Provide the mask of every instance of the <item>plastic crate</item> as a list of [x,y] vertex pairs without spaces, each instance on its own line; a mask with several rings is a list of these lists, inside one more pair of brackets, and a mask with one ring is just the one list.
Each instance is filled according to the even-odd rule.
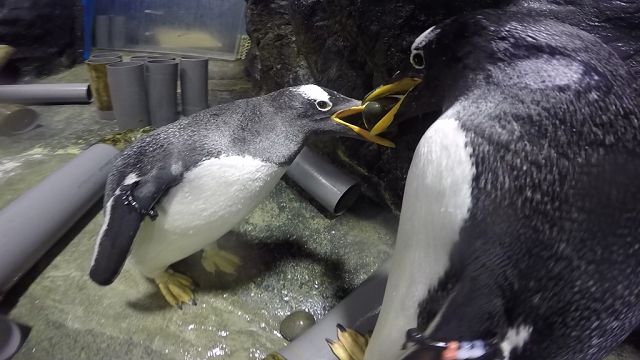
[[85,0],[86,17],[90,18],[88,22],[93,31],[93,47],[103,49],[200,55],[223,59],[238,59],[241,38],[245,33],[245,0],[95,0],[95,4],[86,4],[94,1]]

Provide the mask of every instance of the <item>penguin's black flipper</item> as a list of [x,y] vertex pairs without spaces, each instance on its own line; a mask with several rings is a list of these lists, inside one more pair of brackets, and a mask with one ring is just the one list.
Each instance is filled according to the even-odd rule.
[[176,174],[168,169],[158,169],[148,175],[141,178],[128,178],[115,191],[105,206],[105,222],[98,236],[95,253],[90,271],[90,278],[99,285],[105,286],[111,284],[119,274],[125,262],[141,223],[147,215],[153,220],[157,215],[153,207],[170,188],[179,183],[182,178],[182,174]]

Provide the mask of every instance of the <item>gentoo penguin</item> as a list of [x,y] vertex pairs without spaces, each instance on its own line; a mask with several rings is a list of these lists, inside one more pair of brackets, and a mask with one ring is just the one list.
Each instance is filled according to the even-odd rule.
[[[272,189],[299,152],[307,138],[324,135],[353,136],[357,133],[371,141],[390,146],[389,142],[341,120],[339,115],[359,102],[313,84],[283,89],[260,97],[241,100],[210,108],[157,130],[142,138],[125,150],[115,162],[108,178],[104,199],[105,221],[99,234],[90,270],[90,278],[99,285],[109,285],[117,277],[130,252],[133,263],[144,275],[155,280],[167,301],[176,306],[193,302],[192,281],[187,277],[169,270],[169,265],[194,253],[217,240],[248,215]],[[219,268],[229,271],[240,260],[230,255],[214,256],[215,252],[204,252],[203,263],[208,270]]]
[[[636,79],[613,52],[596,38],[572,26],[518,12],[486,10],[453,18],[422,33],[411,46],[410,62],[418,79],[406,79],[377,89],[364,102],[390,94],[408,92],[394,117],[398,119],[431,111],[441,112],[423,136],[415,152],[407,178],[396,245],[381,312],[364,356],[366,360],[421,359],[600,360],[640,325],[640,96]],[[372,128],[373,135],[382,132],[393,120],[393,115]],[[353,337],[340,328],[341,337]]]

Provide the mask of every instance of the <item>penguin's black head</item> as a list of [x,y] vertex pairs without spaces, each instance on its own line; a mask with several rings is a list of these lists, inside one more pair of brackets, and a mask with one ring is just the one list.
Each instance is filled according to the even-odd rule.
[[[443,41],[442,27],[446,28],[447,22],[431,27],[415,38],[407,58],[388,84],[379,87],[371,92],[362,101],[366,103],[390,96],[395,96],[401,98],[396,107],[395,111],[391,111],[371,128],[371,133],[376,135],[386,130],[395,119],[401,120],[426,113],[439,110],[442,102],[441,94],[447,90],[440,85],[444,81],[449,81],[454,74],[449,67],[441,65],[449,62],[440,46]],[[445,32],[445,36],[450,35]]]
[[597,68],[597,56],[589,53],[597,54],[595,40],[571,26],[531,14],[508,10],[484,10],[454,17],[428,29],[415,38],[404,62],[389,83],[376,89],[366,96],[363,102],[369,102],[391,95],[402,96],[402,104],[396,112],[371,128],[371,133],[376,135],[387,129],[394,119],[399,121],[431,112],[442,112],[466,94],[490,84],[495,87],[501,87],[508,91],[512,89],[502,74],[506,69],[516,65],[518,71],[529,71],[535,80],[537,68],[523,68],[531,59],[535,63],[543,63],[545,59],[567,59],[582,63],[585,69]]
[[347,122],[342,119],[352,113],[359,106],[360,102],[328,89],[312,84],[290,87],[271,94],[273,101],[284,102],[283,107],[287,113],[281,120],[291,122],[291,128],[301,129],[305,136],[329,135],[336,136],[353,137],[367,140],[384,146],[393,147],[393,143],[380,137],[371,135],[368,131]]

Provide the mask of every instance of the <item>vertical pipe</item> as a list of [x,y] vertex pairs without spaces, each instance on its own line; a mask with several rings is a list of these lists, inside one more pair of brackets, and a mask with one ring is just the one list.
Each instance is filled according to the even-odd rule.
[[167,55],[148,55],[146,60],[175,60],[177,59],[173,56]]
[[118,49],[120,49],[124,47],[126,43],[126,16],[111,16],[110,29],[111,43],[111,47]]
[[99,48],[106,48],[110,47],[110,19],[108,15],[99,15],[95,17],[95,25],[94,29],[95,39],[95,46]]
[[110,95],[115,115],[119,128],[123,130],[144,127],[149,125],[149,115],[147,105],[147,98],[145,86],[144,65],[142,62],[120,62],[107,65],[107,71]]
[[148,55],[133,55],[135,56],[131,56],[129,61],[143,62],[144,63],[148,59]]
[[206,109],[208,106],[208,58],[200,56],[182,56],[180,63],[180,82],[182,111],[183,115],[187,116],[199,111]]
[[145,64],[146,70],[146,74],[148,101],[151,124],[154,128],[158,128],[176,121],[178,117],[177,110],[177,84],[178,62],[174,60],[148,60]]
[[111,58],[117,58],[120,60],[122,60],[122,54],[117,52],[96,52],[98,53],[93,53],[90,57],[90,59]]
[[113,110],[107,77],[107,65],[114,63],[121,62],[121,59],[117,58],[108,58],[91,58],[85,62],[89,73],[91,87],[95,104],[97,109],[98,117],[103,120],[114,120],[115,116]]

